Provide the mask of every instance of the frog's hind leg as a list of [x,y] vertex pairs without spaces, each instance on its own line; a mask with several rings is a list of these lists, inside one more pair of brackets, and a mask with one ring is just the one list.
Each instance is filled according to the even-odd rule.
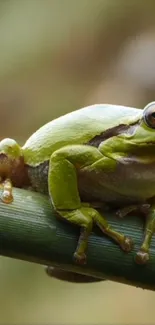
[[77,180],[77,175],[76,168],[83,168],[92,165],[97,162],[101,163],[102,168],[108,168],[111,159],[104,157],[98,149],[90,146],[78,145],[64,147],[58,150],[52,155],[50,159],[48,179],[49,193],[53,202],[53,204],[56,210],[63,218],[76,225],[80,226],[81,231],[77,247],[74,255],[75,259],[78,263],[85,263],[86,259],[86,253],[88,238],[92,230],[93,223],[95,223],[99,226],[103,233],[107,235],[120,245],[121,248],[125,251],[130,251],[132,247],[132,241],[124,236],[124,235],[112,229],[104,217],[100,215],[98,211],[92,208],[88,205],[82,205],[78,191]]

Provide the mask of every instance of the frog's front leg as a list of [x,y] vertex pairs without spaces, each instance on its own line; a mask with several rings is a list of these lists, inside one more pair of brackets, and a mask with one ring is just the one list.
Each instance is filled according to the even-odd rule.
[[92,230],[93,223],[95,223],[99,226],[103,233],[110,237],[121,246],[124,251],[130,251],[132,247],[132,243],[131,239],[126,237],[122,234],[112,229],[106,220],[99,212],[88,205],[82,205],[78,191],[77,178],[77,173],[76,169],[81,168],[92,168],[97,165],[105,171],[109,169],[109,163],[111,163],[111,159],[104,157],[100,151],[94,147],[83,145],[75,145],[71,146],[66,146],[53,153],[50,159],[48,179],[49,192],[55,208],[59,215],[70,222],[81,227],[81,231],[76,251],[75,250],[74,256],[77,263],[85,263],[86,259],[86,253],[88,238]]
[[155,205],[151,207],[151,205],[147,203],[139,205],[134,205],[128,206],[117,211],[117,215],[120,217],[123,217],[127,215],[131,212],[135,210],[139,211],[144,214],[146,218],[145,229],[145,233],[143,242],[140,249],[136,254],[135,260],[137,264],[146,264],[149,259],[149,253],[151,242],[152,237],[155,231]]
[[136,254],[136,255],[135,259],[136,263],[141,264],[146,264],[149,259],[149,252],[151,244],[152,237],[155,231],[155,205],[153,205],[150,209],[150,210],[146,218],[145,230],[145,234],[143,242],[140,249]]

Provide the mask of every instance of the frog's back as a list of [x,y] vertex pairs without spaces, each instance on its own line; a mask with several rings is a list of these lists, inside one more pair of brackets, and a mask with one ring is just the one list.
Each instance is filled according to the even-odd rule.
[[56,119],[48,123],[43,126],[38,130],[28,139],[23,147],[25,160],[26,163],[33,166],[36,166],[49,159],[52,153],[56,150],[66,145],[75,144],[81,144],[89,142],[91,139],[97,135],[99,135],[106,130],[114,127],[121,124],[128,124],[136,122],[140,117],[143,111],[139,109],[121,106],[104,104],[97,104],[95,105],[89,106],[67,114]]

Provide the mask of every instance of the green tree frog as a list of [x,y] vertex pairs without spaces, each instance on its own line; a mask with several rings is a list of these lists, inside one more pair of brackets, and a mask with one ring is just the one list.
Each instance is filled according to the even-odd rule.
[[135,257],[135,261],[140,264],[145,264],[149,259],[149,251],[155,224],[155,102],[151,102],[143,109],[106,104],[97,104],[83,108],[60,117],[44,125],[31,136],[21,148],[16,141],[8,138],[0,141],[0,173],[3,190],[1,200],[6,203],[13,201],[12,187],[26,188],[31,186],[33,190],[49,195],[55,209],[60,217],[80,227],[80,233],[74,257],[76,263],[86,263],[86,255],[88,238],[92,230],[93,224],[95,224],[125,251],[130,252],[133,244],[132,239],[110,227],[106,218],[93,206],[93,202],[103,203],[117,206],[119,210],[119,215],[124,216],[133,210],[147,206],[147,219],[143,243]]

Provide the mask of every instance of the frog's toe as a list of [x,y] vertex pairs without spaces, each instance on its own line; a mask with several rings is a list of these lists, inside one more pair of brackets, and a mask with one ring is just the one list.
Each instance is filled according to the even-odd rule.
[[130,252],[132,250],[133,246],[133,240],[132,239],[128,237],[124,237],[124,241],[123,241],[121,246],[124,251],[126,252]]
[[87,261],[86,254],[84,253],[80,253],[82,254],[75,252],[74,255],[74,260],[76,264],[78,264],[82,265],[86,264],[86,259]]
[[142,250],[141,250],[137,252],[135,258],[136,263],[142,265],[147,263],[149,259],[149,253]]
[[123,218],[124,216],[121,209],[120,209],[116,211],[116,216],[120,218]]
[[3,203],[8,203],[8,204],[13,202],[13,196],[10,192],[5,190],[1,196],[1,199]]

